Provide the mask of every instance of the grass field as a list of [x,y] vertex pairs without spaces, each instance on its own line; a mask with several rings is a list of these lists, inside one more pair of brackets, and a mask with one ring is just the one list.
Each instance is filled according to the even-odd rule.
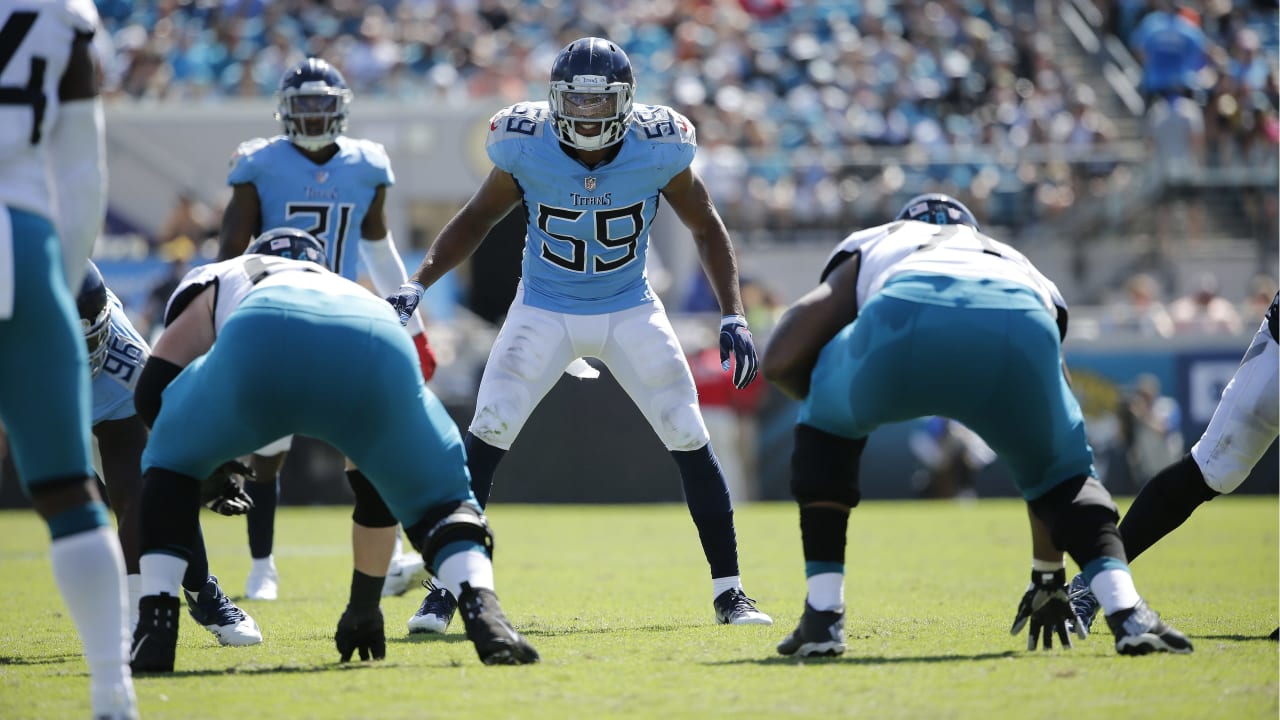
[[[144,718],[708,717],[1015,718],[1277,718],[1278,645],[1265,638],[1278,625],[1278,499],[1226,497],[1202,508],[1187,524],[1134,563],[1138,588],[1165,617],[1193,638],[1193,656],[1118,657],[1105,630],[1068,651],[1025,652],[1025,639],[1007,633],[1030,566],[1026,522],[1021,503],[989,499],[973,504],[868,502],[854,512],[850,527],[847,589],[849,650],[843,658],[802,662],[777,656],[773,647],[796,622],[805,595],[796,514],[791,504],[755,504],[739,510],[738,524],[745,588],[776,621],[772,628],[714,626],[710,585],[692,525],[682,506],[495,506],[490,515],[497,534],[497,587],[508,613],[544,656],[540,666],[482,667],[457,620],[445,638],[408,638],[403,625],[422,597],[419,591],[383,601],[388,630],[388,659],[379,663],[337,664],[331,638],[351,578],[348,508],[284,508],[278,517],[276,555],[282,581],[280,601],[241,603],[260,623],[267,641],[253,648],[222,648],[184,613],[176,673],[136,680]],[[32,512],[0,512],[0,718],[87,717],[87,671],[48,567],[46,531]],[[248,563],[243,521],[203,514],[213,569],[233,596],[241,594]]]

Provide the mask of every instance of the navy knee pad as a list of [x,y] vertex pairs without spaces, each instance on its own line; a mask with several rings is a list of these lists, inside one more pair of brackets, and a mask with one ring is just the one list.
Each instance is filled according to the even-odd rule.
[[792,474],[791,491],[794,498],[802,505],[814,502],[833,502],[852,507],[860,502],[859,471],[860,458],[867,442],[866,438],[852,439],[831,434],[805,424],[797,424],[795,431],[795,446],[791,461]]
[[355,496],[352,519],[356,524],[370,528],[382,528],[394,526],[398,521],[387,506],[381,496],[363,473],[356,468],[346,472],[348,482]]

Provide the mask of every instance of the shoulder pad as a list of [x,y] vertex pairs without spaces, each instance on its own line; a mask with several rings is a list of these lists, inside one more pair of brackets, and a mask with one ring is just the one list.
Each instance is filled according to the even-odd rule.
[[636,104],[634,111],[634,120],[633,130],[644,140],[654,142],[686,144],[696,146],[696,129],[688,119],[670,107],[659,105],[646,105]]
[[235,260],[233,257],[231,260],[198,266],[189,270],[171,296],[168,301],[164,316],[164,326],[168,327],[204,289],[211,285],[217,285],[219,280],[219,271]]
[[254,138],[243,142],[238,145],[230,160],[230,165],[233,167],[243,159],[251,156],[265,148],[271,144],[271,140],[264,138]]
[[519,103],[502,109],[490,119],[486,145],[490,145],[505,140],[541,136],[546,128],[549,110],[546,102],[534,102],[532,103]]
[[65,0],[59,4],[59,10],[64,22],[78,33],[88,35],[94,35],[99,23],[99,15],[95,3],[91,0]]

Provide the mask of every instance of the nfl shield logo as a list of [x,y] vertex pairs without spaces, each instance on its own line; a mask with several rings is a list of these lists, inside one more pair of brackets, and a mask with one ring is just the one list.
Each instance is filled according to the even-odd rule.
[[317,171],[315,174],[315,178],[316,182],[322,184],[326,182],[330,174],[326,171]]
[[597,179],[593,176],[589,176],[584,179],[584,186],[586,190],[590,192],[595,190],[597,185]]

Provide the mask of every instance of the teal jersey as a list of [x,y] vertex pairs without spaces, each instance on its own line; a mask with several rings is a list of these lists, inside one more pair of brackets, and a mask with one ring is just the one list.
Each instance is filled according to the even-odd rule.
[[695,129],[689,121],[667,106],[635,104],[634,119],[614,159],[591,169],[565,151],[550,126],[550,114],[546,101],[510,105],[491,118],[485,150],[496,167],[513,175],[521,190],[528,223],[521,271],[526,305],[569,314],[604,314],[633,307],[654,299],[645,270],[650,226],[658,207],[660,190],[690,165],[696,150]]
[[336,141],[340,151],[324,164],[316,164],[303,155],[284,135],[267,139],[259,138],[241,143],[232,159],[228,185],[251,184],[257,189],[261,210],[261,230],[285,226],[298,228],[313,234],[325,244],[330,266],[337,273],[354,281],[357,277],[360,228],[378,187],[394,185],[394,177],[386,151],[381,144],[372,141],[341,136]]

